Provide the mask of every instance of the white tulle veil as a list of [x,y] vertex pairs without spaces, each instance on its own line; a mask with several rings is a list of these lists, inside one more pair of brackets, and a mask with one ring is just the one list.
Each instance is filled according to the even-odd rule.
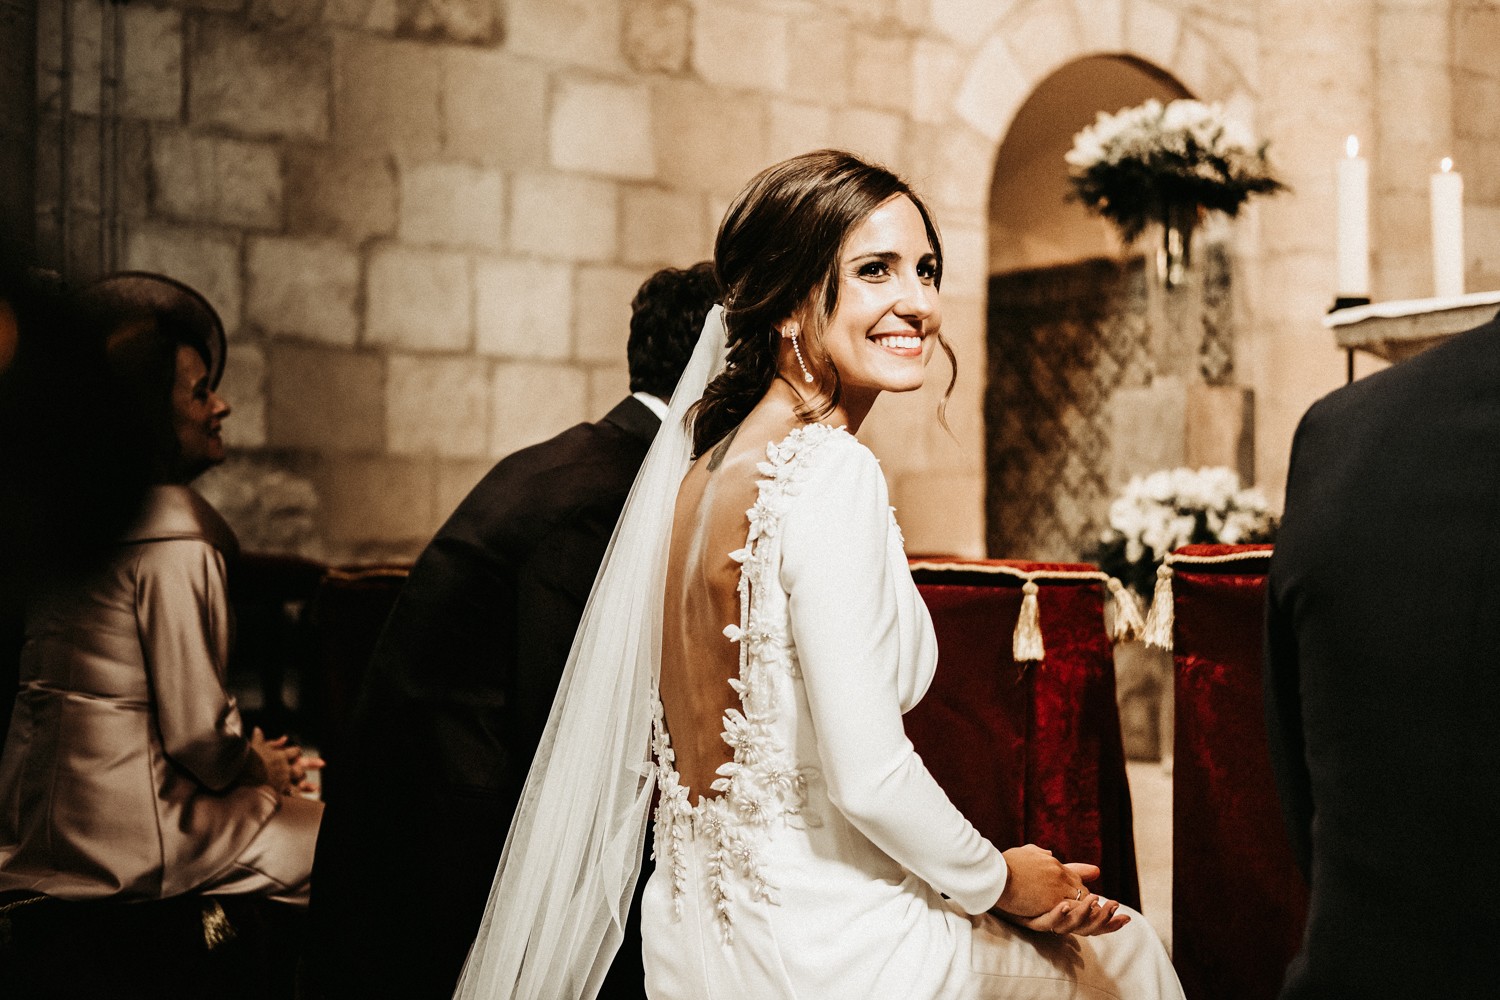
[[726,336],[720,306],[712,309],[623,510],[575,636],[554,704],[507,838],[484,915],[457,987],[459,1000],[593,1000],[621,942],[624,922],[638,876],[654,776],[650,756],[652,689],[658,672],[666,561],[677,490],[691,460],[691,438],[683,417],[723,365]]

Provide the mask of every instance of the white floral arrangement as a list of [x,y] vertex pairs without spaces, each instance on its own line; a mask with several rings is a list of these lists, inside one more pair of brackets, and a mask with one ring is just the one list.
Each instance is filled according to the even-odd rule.
[[1076,196],[1089,208],[1113,222],[1127,241],[1137,238],[1149,222],[1163,219],[1170,209],[1217,210],[1234,216],[1249,195],[1286,189],[1274,175],[1266,155],[1267,142],[1257,143],[1246,125],[1230,117],[1221,106],[1184,98],[1165,104],[1153,99],[1110,115],[1100,111],[1094,124],[1079,132],[1065,157]]
[[1195,470],[1179,468],[1133,477],[1121,495],[1111,503],[1108,528],[1101,535],[1098,561],[1105,572],[1122,580],[1143,595],[1151,592],[1157,566],[1168,552],[1187,544],[1247,544],[1273,541],[1278,522],[1259,488],[1242,488],[1238,475],[1226,467],[1206,467]]

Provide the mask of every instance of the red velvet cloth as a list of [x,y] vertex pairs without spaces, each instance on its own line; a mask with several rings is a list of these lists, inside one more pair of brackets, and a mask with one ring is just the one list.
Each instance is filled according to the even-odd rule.
[[[1235,562],[1212,564],[1174,564],[1176,721],[1175,736],[1173,843],[1173,959],[1188,1000],[1272,1000],[1278,993],[1285,969],[1300,944],[1308,894],[1285,833],[1267,747],[1262,692],[1263,621],[1268,558],[1254,557]],[[1179,554],[1204,557],[1269,551],[1269,546],[1204,546],[1186,546]]]
[[[1129,793],[1116,705],[1112,647],[1104,629],[1101,587],[1097,581],[1039,581],[1038,604],[1046,657],[1041,663],[1018,665],[1011,657],[1012,637],[1022,601],[1021,580],[1009,575],[915,568],[914,575],[934,620],[940,652],[938,670],[926,698],[906,716],[906,730],[926,764],[962,812],[1000,849],[1031,842],[1050,849],[1063,860],[1094,863],[1104,871],[1096,890],[1135,907],[1140,906]],[[1094,566],[1005,561],[1016,569],[1094,570]]]

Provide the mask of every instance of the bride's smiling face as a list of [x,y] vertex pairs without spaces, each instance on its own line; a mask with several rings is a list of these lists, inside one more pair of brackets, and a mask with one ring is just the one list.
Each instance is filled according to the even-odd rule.
[[928,238],[923,217],[911,199],[897,194],[876,208],[848,237],[840,253],[837,305],[823,332],[822,348],[837,367],[846,405],[866,409],[881,391],[904,392],[920,388],[942,324],[937,286],[938,258]]

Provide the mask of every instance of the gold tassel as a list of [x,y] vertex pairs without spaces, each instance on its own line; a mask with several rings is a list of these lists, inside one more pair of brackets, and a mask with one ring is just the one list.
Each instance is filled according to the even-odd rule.
[[202,911],[202,924],[205,947],[211,951],[236,937],[236,930],[218,901],[208,901]]
[[1140,637],[1145,628],[1139,603],[1135,595],[1116,578],[1110,576],[1107,583],[1114,602],[1114,613],[1112,634],[1111,638],[1117,643],[1132,641]]
[[1023,598],[1017,623],[1013,637],[1013,658],[1017,663],[1040,662],[1044,657],[1044,647],[1039,620],[1038,587],[1034,581],[1027,580],[1022,588]]
[[1173,571],[1165,562],[1157,571],[1157,578],[1152,603],[1144,625],[1143,638],[1147,646],[1169,651],[1173,650],[1174,600],[1171,582]]

